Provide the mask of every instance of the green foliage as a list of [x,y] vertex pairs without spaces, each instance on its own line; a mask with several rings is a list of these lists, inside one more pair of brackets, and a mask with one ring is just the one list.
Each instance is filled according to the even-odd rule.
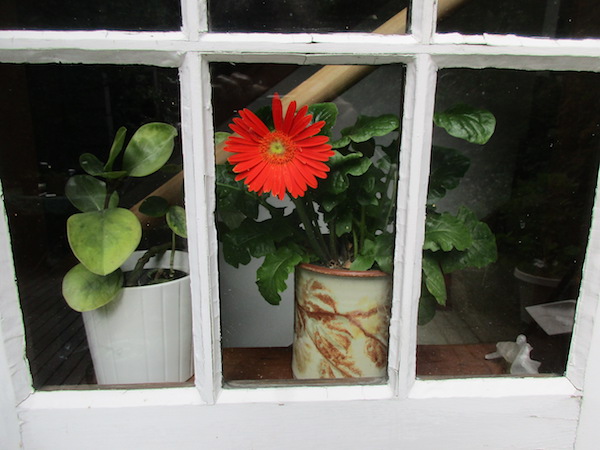
[[[63,281],[63,294],[68,304],[77,311],[88,311],[102,306],[114,299],[120,291],[124,283],[120,267],[138,247],[142,234],[142,228],[138,218],[130,210],[118,207],[119,199],[118,189],[122,187],[126,178],[147,176],[161,169],[171,156],[177,131],[174,127],[163,123],[150,123],[139,127],[125,148],[126,128],[120,128],[117,132],[105,163],[93,154],[85,153],[80,156],[80,165],[86,174],[71,176],[65,187],[66,196],[81,213],[74,214],[67,221],[67,234],[70,247],[80,263],[68,272]],[[184,209],[178,206],[171,206],[161,197],[150,197],[140,206],[140,211],[152,217],[166,216],[166,220],[173,233],[183,237],[187,237]],[[114,166],[123,154],[121,170],[115,170]],[[174,236],[167,245],[174,246]]]
[[149,123],[140,127],[134,134],[124,152],[123,159],[123,169],[132,177],[144,177],[156,172],[167,162],[171,155],[174,147],[174,138],[177,134],[176,129],[170,125],[162,123]]
[[446,130],[450,135],[464,140],[471,143],[483,145],[488,142],[494,132],[496,121],[492,113],[484,110],[476,109],[468,105],[461,104],[453,107],[445,111],[434,115],[434,123],[438,126]]
[[103,306],[112,301],[118,294],[121,290],[123,285],[123,274],[121,270],[117,270],[105,276],[99,275],[90,271],[82,264],[78,264],[71,269],[64,277],[62,285],[62,291],[68,305],[73,309],[80,312],[93,310]]
[[[219,233],[225,260],[235,267],[249,263],[253,257],[265,259],[256,274],[259,291],[268,302],[275,305],[280,303],[280,294],[286,287],[286,281],[299,262],[313,262],[331,267],[359,270],[379,269],[391,273],[393,269],[394,226],[399,147],[398,132],[400,123],[397,116],[387,114],[377,117],[359,116],[354,125],[341,130],[339,137],[330,143],[336,151],[327,163],[330,168],[327,178],[301,198],[293,199],[294,208],[291,212],[283,205],[267,201],[269,197],[248,192],[242,181],[237,182],[229,164],[217,166],[217,210]],[[456,149],[434,147],[433,151],[423,259],[423,287],[419,321],[428,321],[435,313],[436,305],[445,303],[447,295],[444,274],[467,267],[482,267],[496,259],[495,238],[489,228],[464,206],[456,214],[436,212],[435,203],[445,196],[448,190],[456,188],[469,167],[470,160]],[[462,105],[435,115],[435,123],[447,130],[449,134],[472,143],[486,143],[494,131],[495,119],[491,113]],[[333,136],[338,112],[334,104],[322,103],[308,107],[314,121],[325,120],[322,134]],[[216,143],[224,141],[229,134],[219,133],[215,138]]]
[[260,292],[267,302],[274,305],[278,305],[281,301],[280,293],[286,289],[286,281],[291,273],[293,273],[295,267],[302,262],[307,262],[307,259],[293,246],[281,246],[274,253],[270,253],[265,257],[264,261],[257,271],[257,284]]
[[136,216],[129,210],[121,208],[110,208],[105,210],[74,214],[67,221],[67,235],[70,247],[77,258],[88,270],[99,275],[107,275],[119,268],[135,250],[140,242],[142,233],[140,223]]
[[[423,284],[419,309],[419,324],[425,324],[434,317],[437,305],[446,305],[447,293],[444,275],[454,271],[469,268],[481,268],[497,260],[496,240],[488,225],[478,219],[474,213],[466,206],[461,206],[456,214],[446,212],[440,213],[436,211],[436,203],[446,195],[447,191],[456,188],[468,169],[470,162],[468,158],[455,149],[433,146],[431,171],[427,205],[427,213],[423,251]],[[492,137],[495,127],[495,118],[490,112],[476,109],[466,105],[459,105],[434,115],[434,123],[447,131],[450,135],[471,143],[484,144]]]

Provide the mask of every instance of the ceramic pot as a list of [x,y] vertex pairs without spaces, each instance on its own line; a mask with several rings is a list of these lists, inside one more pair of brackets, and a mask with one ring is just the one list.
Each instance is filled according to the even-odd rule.
[[[118,298],[101,308],[83,313],[84,323],[98,384],[120,384],[174,382],[184,382],[193,375],[191,300],[190,277],[188,275],[180,279],[153,285],[123,288]],[[176,251],[174,268],[189,273],[188,253]],[[160,259],[154,258],[147,263],[146,268],[169,267],[170,252],[166,252]],[[122,270],[131,270],[142,252],[137,252],[123,265]]]
[[314,265],[302,264],[295,269],[295,333],[293,347],[292,370],[295,378],[300,379],[364,377],[385,377],[387,368],[388,341],[391,295],[391,276],[381,271],[354,271],[330,269]]

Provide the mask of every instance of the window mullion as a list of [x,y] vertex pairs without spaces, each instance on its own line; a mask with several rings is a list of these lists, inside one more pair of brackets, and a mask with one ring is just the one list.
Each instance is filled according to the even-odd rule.
[[188,216],[190,259],[193,299],[192,309],[194,329],[195,380],[203,399],[210,404],[214,402],[221,383],[221,362],[219,346],[220,339],[217,246],[216,230],[214,223],[215,197],[214,188],[215,178],[213,133],[208,65],[196,53],[188,53],[180,72],[182,99],[182,137],[184,157],[186,200],[186,208]]
[[422,247],[424,236],[425,209],[429,170],[430,152],[432,137],[432,119],[434,106],[437,68],[429,55],[419,55],[407,68],[405,102],[402,129],[402,138],[399,169],[398,194],[397,205],[394,286],[394,299],[390,329],[390,351],[389,368],[390,384],[395,393],[401,397],[406,396],[415,380],[416,368],[416,355],[418,303],[420,292]]
[[199,37],[201,32],[207,31],[207,25],[208,21],[207,16],[207,7],[206,0],[181,0],[181,7],[183,31],[187,36],[189,40],[196,41]]
[[[2,267],[0,274],[0,377],[2,385],[8,388],[14,395],[14,401],[20,404],[32,391],[32,380],[25,354],[25,334],[17,287],[8,226],[2,191],[2,187],[0,183],[0,267]],[[6,381],[4,375],[12,379]],[[7,367],[2,367],[5,363]]]
[[596,337],[600,332],[600,327],[594,319],[598,315],[600,294],[600,279],[598,275],[600,267],[600,192],[597,186],[596,192],[585,259],[583,268],[581,286],[578,300],[572,340],[567,367],[567,376],[576,388],[583,389],[586,376],[587,363],[595,333]]

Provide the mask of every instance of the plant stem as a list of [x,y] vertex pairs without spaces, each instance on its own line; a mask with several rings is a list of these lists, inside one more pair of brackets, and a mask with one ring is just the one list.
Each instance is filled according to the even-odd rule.
[[145,254],[138,260],[134,269],[128,274],[125,286],[134,286],[138,284],[133,282],[138,279],[142,273],[145,265],[151,258],[168,250],[171,245],[172,244],[168,242],[160,245],[154,246],[147,250]]
[[307,214],[306,207],[304,203],[304,199],[291,197],[296,208],[295,209],[305,229],[310,246],[324,264],[328,263],[329,259],[326,250],[320,245],[315,233],[314,225]]
[[393,168],[393,164],[391,169],[387,176],[385,189],[383,192],[385,196],[389,188],[390,183],[392,183],[392,191],[390,197],[390,201],[389,206],[384,217],[382,228],[381,226],[382,231],[386,231],[385,228],[386,228],[395,205],[396,200],[397,188],[396,176],[397,170]]
[[360,247],[358,250],[359,254],[363,249],[365,239],[366,227],[366,209],[364,205],[361,205],[361,213],[360,224],[359,228],[360,232],[359,243]]
[[170,265],[170,278],[173,278],[175,273],[174,266],[175,251],[176,241],[176,236],[174,232],[172,232],[171,235],[171,244]]
[[328,224],[329,234],[329,251],[332,258],[338,265],[339,263],[339,254],[337,246],[336,237],[335,224],[335,218]]

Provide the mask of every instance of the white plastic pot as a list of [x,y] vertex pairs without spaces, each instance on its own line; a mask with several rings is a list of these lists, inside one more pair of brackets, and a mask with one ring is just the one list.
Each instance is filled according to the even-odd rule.
[[[98,384],[115,384],[183,382],[191,378],[193,374],[191,300],[190,279],[189,275],[176,280],[154,285],[124,288],[116,299],[104,307],[83,313],[83,317]],[[176,252],[174,268],[189,274],[189,264],[186,252]],[[154,258],[149,261],[146,268],[169,267],[170,252],[166,252],[160,259]],[[121,268],[126,271],[132,269],[142,252],[136,252]]]

